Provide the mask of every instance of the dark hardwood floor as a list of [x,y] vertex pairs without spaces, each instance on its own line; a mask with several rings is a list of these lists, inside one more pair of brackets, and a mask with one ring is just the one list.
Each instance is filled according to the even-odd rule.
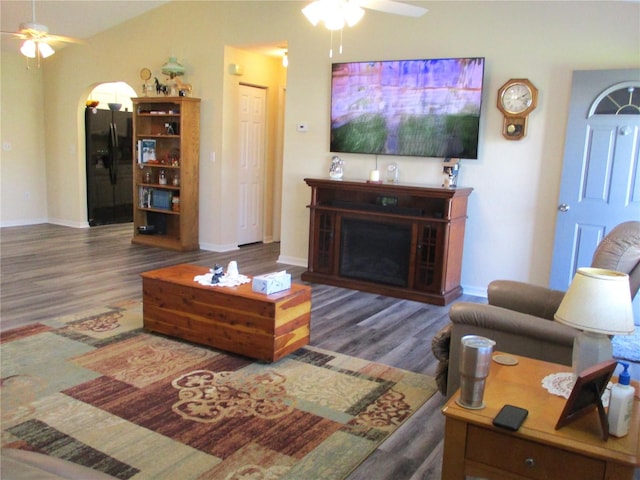
[[[210,267],[217,263],[226,266],[229,261],[236,260],[241,273],[252,275],[286,269],[298,283],[304,268],[277,263],[279,243],[249,245],[233,252],[219,253],[202,251],[183,253],[130,244],[133,225],[127,224],[78,229],[47,224],[19,227],[0,228],[1,277],[0,288],[0,330],[6,330],[44,319],[83,311],[97,305],[105,305],[116,301],[142,297],[140,273],[150,270],[179,263],[192,263]],[[311,344],[319,347],[433,376],[437,363],[431,351],[431,338],[447,322],[449,308],[322,285],[313,284],[312,290]],[[445,398],[437,392],[419,411],[385,442],[350,476],[348,480],[411,480],[440,478],[443,441],[444,419],[440,411]],[[482,298],[463,296],[459,300],[483,302]]]

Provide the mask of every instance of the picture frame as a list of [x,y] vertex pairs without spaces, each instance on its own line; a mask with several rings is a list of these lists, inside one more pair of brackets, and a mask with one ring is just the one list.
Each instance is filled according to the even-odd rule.
[[609,429],[607,417],[601,398],[613,374],[617,365],[617,361],[612,359],[597,364],[581,372],[578,376],[569,397],[559,418],[555,427],[556,430],[561,428],[591,412],[595,409],[597,409],[601,426],[602,439],[607,441],[609,434]]

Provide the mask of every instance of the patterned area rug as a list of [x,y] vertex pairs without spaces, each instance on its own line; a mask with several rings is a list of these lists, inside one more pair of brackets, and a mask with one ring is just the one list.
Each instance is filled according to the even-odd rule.
[[312,347],[304,348],[275,363],[269,364],[145,332],[142,328],[141,303],[133,301],[6,332],[2,337],[1,360],[2,446],[30,450],[78,463],[122,479],[343,479],[426,401],[436,390],[433,378]]

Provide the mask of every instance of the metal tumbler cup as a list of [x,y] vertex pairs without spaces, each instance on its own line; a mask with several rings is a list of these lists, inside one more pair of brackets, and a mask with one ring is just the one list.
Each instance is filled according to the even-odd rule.
[[468,335],[461,338],[461,351],[459,368],[460,374],[460,395],[457,403],[463,407],[471,409],[479,409],[484,408],[483,398],[486,378],[488,376],[492,353],[495,341],[484,337],[473,335]]

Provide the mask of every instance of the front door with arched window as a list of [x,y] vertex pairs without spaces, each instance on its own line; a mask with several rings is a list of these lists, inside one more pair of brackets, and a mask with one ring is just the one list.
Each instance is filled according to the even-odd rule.
[[550,282],[552,288],[566,290],[577,268],[590,265],[596,246],[611,229],[624,221],[640,219],[640,170],[639,166],[640,136],[640,69],[623,70],[581,71],[574,72],[570,109],[567,126],[557,217],[555,242]]

